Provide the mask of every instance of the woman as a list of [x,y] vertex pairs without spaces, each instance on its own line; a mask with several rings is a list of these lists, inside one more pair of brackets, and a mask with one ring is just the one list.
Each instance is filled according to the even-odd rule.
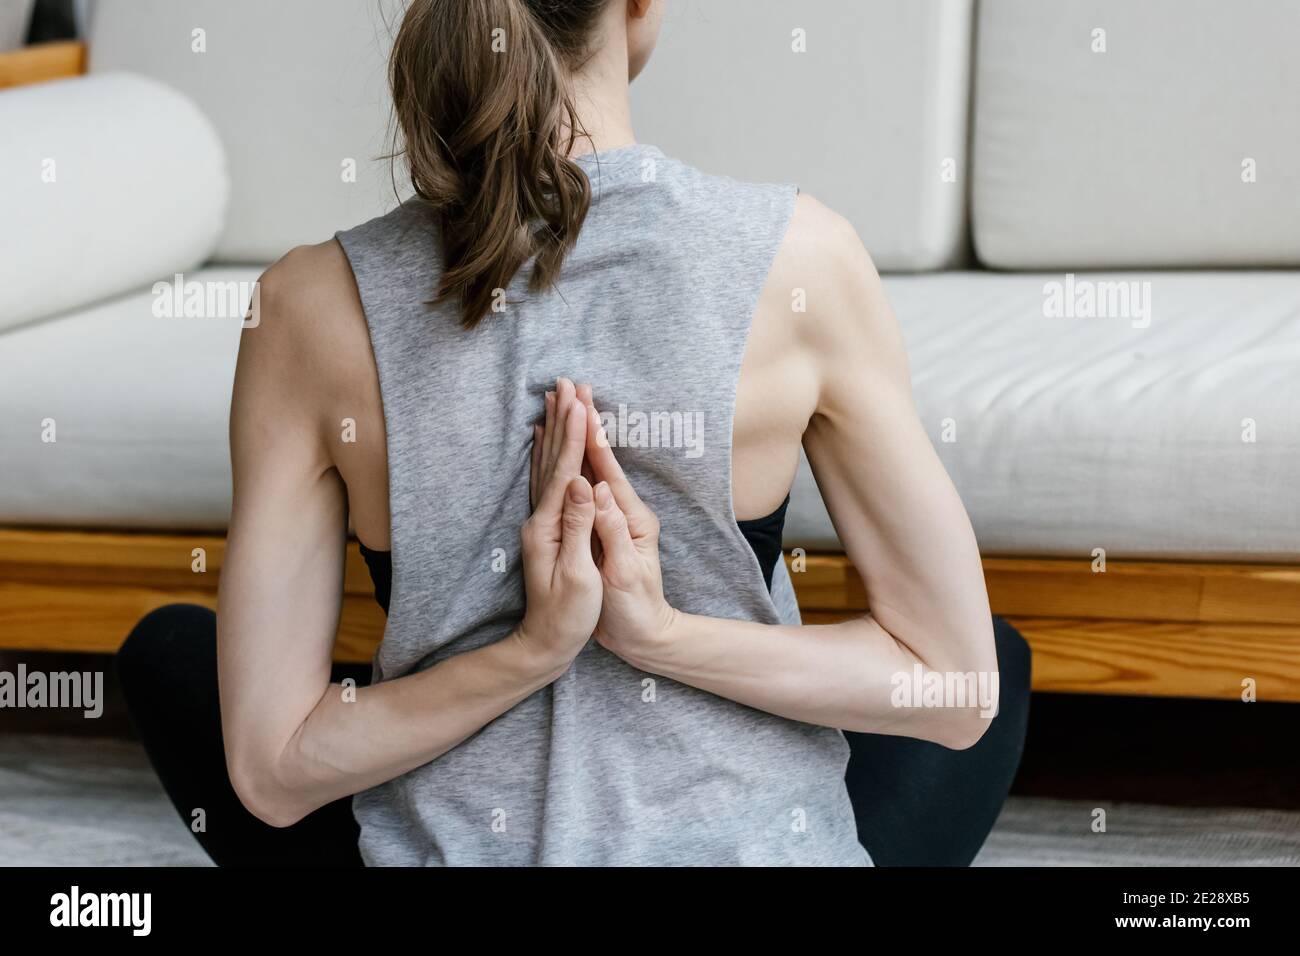
[[[204,806],[209,850],[223,860],[337,861],[376,864],[830,864],[970,862],[1008,789],[1022,741],[1029,672],[1022,641],[1004,625],[996,642],[972,528],[915,414],[900,334],[868,255],[846,222],[794,188],[712,178],[634,140],[626,93],[658,36],[659,0],[415,0],[404,18],[392,55],[392,93],[417,200],[320,245],[291,251],[261,278],[261,324],[242,339],[230,422],[235,493],[217,617],[220,709],[211,703],[210,619],[194,609],[164,609],[142,623],[123,650],[123,679],[144,738],[183,815]],[[778,541],[800,446],[806,450],[841,539],[870,593],[871,614],[843,624],[801,627]],[[389,621],[368,686],[330,683],[347,526],[361,541]],[[902,683],[987,677],[995,698],[917,707],[899,694]],[[228,783],[215,760],[177,760],[177,735],[224,738]],[[160,698],[156,661],[185,676],[181,707]],[[259,832],[228,798],[231,786],[245,808],[279,833]],[[193,667],[165,649],[183,642],[200,660]],[[861,735],[848,777],[845,731]]]

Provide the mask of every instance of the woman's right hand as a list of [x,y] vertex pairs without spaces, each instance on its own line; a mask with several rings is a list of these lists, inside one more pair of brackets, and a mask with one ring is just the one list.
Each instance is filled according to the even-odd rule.
[[526,610],[516,635],[534,657],[549,667],[565,667],[591,638],[600,614],[602,601],[602,579],[590,549],[596,508],[591,484],[581,474],[587,434],[586,406],[578,400],[573,382],[559,378],[554,399],[553,438],[534,454],[533,465],[537,499],[534,511],[521,529]]

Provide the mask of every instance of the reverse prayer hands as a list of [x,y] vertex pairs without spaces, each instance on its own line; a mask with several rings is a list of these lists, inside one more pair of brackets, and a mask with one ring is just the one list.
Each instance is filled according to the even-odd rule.
[[659,519],[639,497],[615,457],[591,398],[591,387],[558,378],[555,391],[547,393],[545,423],[535,427],[529,495],[536,504],[539,491],[551,485],[565,440],[560,431],[582,421],[585,427],[585,453],[578,473],[593,485],[595,535],[590,553],[601,578],[601,605],[594,636],[601,645],[635,666],[646,669],[671,646],[679,613],[664,599],[659,554]]
[[521,530],[526,611],[516,634],[532,658],[549,667],[565,667],[586,644],[596,626],[602,603],[602,580],[591,551],[591,540],[597,509],[590,482],[581,473],[585,450],[587,424],[583,406],[573,400],[571,383],[565,393],[569,399],[559,417],[548,421],[545,477],[531,483],[536,505]]

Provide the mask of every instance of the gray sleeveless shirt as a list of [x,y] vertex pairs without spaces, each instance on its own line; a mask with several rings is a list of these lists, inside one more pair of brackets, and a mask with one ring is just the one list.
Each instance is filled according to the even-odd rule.
[[[594,400],[629,479],[660,519],[663,580],[667,600],[683,612],[771,623],[799,621],[783,561],[768,592],[757,559],[735,522],[731,496],[731,438],[736,386],[751,316],[795,205],[795,187],[747,184],[704,174],[643,144],[581,158],[594,189],[591,210],[556,287],[541,294],[528,291],[529,264],[504,292],[505,309],[465,332],[451,307],[430,308],[441,263],[435,223],[418,200],[337,236],[354,270],[377,364],[387,432],[393,580],[387,627],[374,664],[376,681],[396,678],[500,639],[520,621],[524,610],[519,531],[528,514],[530,430],[557,375],[592,384]],[[591,641],[556,682],[538,691],[436,760],[354,797],[362,855],[369,865],[512,864],[866,864],[844,780],[848,746],[840,731],[777,717],[633,667]]]

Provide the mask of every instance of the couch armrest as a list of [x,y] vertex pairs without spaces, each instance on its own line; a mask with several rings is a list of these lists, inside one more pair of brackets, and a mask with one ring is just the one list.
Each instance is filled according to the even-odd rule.
[[78,41],[59,41],[39,44],[0,54],[0,89],[80,75],[85,71],[85,44]]

